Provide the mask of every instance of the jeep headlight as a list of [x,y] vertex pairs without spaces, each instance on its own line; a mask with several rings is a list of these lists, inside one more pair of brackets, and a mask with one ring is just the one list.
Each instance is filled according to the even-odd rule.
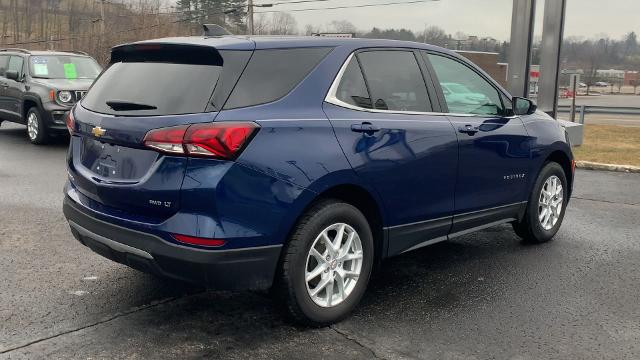
[[70,103],[72,100],[72,95],[70,91],[60,91],[58,94],[58,99],[63,103]]

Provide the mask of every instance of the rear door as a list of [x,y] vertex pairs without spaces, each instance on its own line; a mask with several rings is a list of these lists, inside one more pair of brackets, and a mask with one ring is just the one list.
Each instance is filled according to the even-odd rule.
[[459,146],[458,179],[455,194],[455,212],[452,233],[459,232],[481,226],[496,221],[515,218],[527,196],[526,189],[529,161],[529,137],[520,118],[512,115],[510,102],[506,97],[487,77],[459,59],[442,54],[424,52],[423,54],[435,73],[436,86],[447,87],[441,94],[447,107],[447,114],[456,130]]
[[251,55],[251,51],[219,51],[211,47],[197,47],[185,45],[146,44],[116,48],[112,54],[112,64],[101,75],[74,111],[76,124],[70,147],[69,168],[75,186],[81,194],[96,202],[97,207],[104,206],[108,209],[136,213],[152,218],[163,218],[176,212],[179,207],[179,194],[188,158],[164,155],[143,146],[143,136],[153,129],[213,121]]
[[457,164],[457,142],[454,130],[446,117],[434,113],[435,90],[426,86],[424,79],[424,68],[417,52],[405,49],[363,50],[353,54],[344,65],[330,91],[324,109],[334,128],[340,144],[352,167],[381,196],[389,222],[389,255],[396,254],[434,239],[444,239],[450,227],[454,206],[453,202]]

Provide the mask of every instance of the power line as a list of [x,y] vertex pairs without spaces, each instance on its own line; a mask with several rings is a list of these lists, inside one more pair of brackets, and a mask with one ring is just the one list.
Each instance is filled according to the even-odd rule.
[[[238,10],[244,8],[244,6],[240,7],[232,8],[222,11],[212,12],[204,14],[199,14],[190,18],[181,19],[161,24],[157,24],[133,28],[112,32],[108,34],[120,34],[134,31],[151,29],[183,22],[189,22],[206,16],[227,14]],[[8,43],[1,46],[7,46],[24,45],[66,41],[71,40],[75,40],[99,36],[94,34],[85,34],[87,35],[70,36],[62,37],[64,38],[33,40],[29,41]]]
[[340,6],[327,7],[309,8],[297,9],[279,10],[257,11],[254,13],[264,13],[287,12],[299,12],[310,11],[325,10],[346,9],[357,8],[376,7],[381,6],[400,5],[404,5],[421,3],[434,2],[440,0],[412,0],[414,1],[398,2],[394,2],[371,4],[350,5]]
[[[405,5],[438,1],[440,0],[413,0],[411,1],[401,1],[382,3],[324,7],[282,10],[257,11],[254,13],[298,12],[308,11],[331,10],[342,9],[361,8],[396,5]],[[188,22],[212,15],[222,15],[232,13],[245,8],[243,5],[221,11],[212,12],[204,14],[200,14],[186,19],[180,19],[166,23],[132,28],[108,33],[111,34],[120,34],[134,31],[151,29],[183,22]],[[55,39],[45,39],[8,43],[2,46],[11,46],[37,44],[82,39],[95,37],[95,34],[90,34],[74,36],[68,35],[64,37]],[[272,5],[280,5],[296,3],[315,2],[322,2],[331,0],[293,0],[291,1],[281,1],[273,3]],[[167,14],[192,12],[192,10],[178,11],[170,13],[155,13],[150,15],[161,14]]]
[[[282,5],[295,4],[304,3],[323,2],[332,1],[330,0],[291,0],[287,1],[281,1],[270,3],[270,4],[274,6],[278,5]],[[267,5],[266,2],[265,5]]]

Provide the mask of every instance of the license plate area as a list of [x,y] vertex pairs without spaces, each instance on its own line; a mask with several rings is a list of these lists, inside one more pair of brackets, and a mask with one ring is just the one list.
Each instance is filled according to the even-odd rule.
[[81,149],[81,163],[87,169],[98,179],[113,181],[136,181],[144,177],[149,171],[157,158],[158,154],[152,151],[132,148],[102,142],[92,138],[84,137]]

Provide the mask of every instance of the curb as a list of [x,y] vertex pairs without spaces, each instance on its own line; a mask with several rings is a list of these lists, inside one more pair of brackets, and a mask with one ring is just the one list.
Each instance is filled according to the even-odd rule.
[[621,165],[600,163],[585,161],[576,161],[576,167],[581,169],[592,170],[599,170],[620,172],[633,173],[640,173],[640,167],[627,165]]

